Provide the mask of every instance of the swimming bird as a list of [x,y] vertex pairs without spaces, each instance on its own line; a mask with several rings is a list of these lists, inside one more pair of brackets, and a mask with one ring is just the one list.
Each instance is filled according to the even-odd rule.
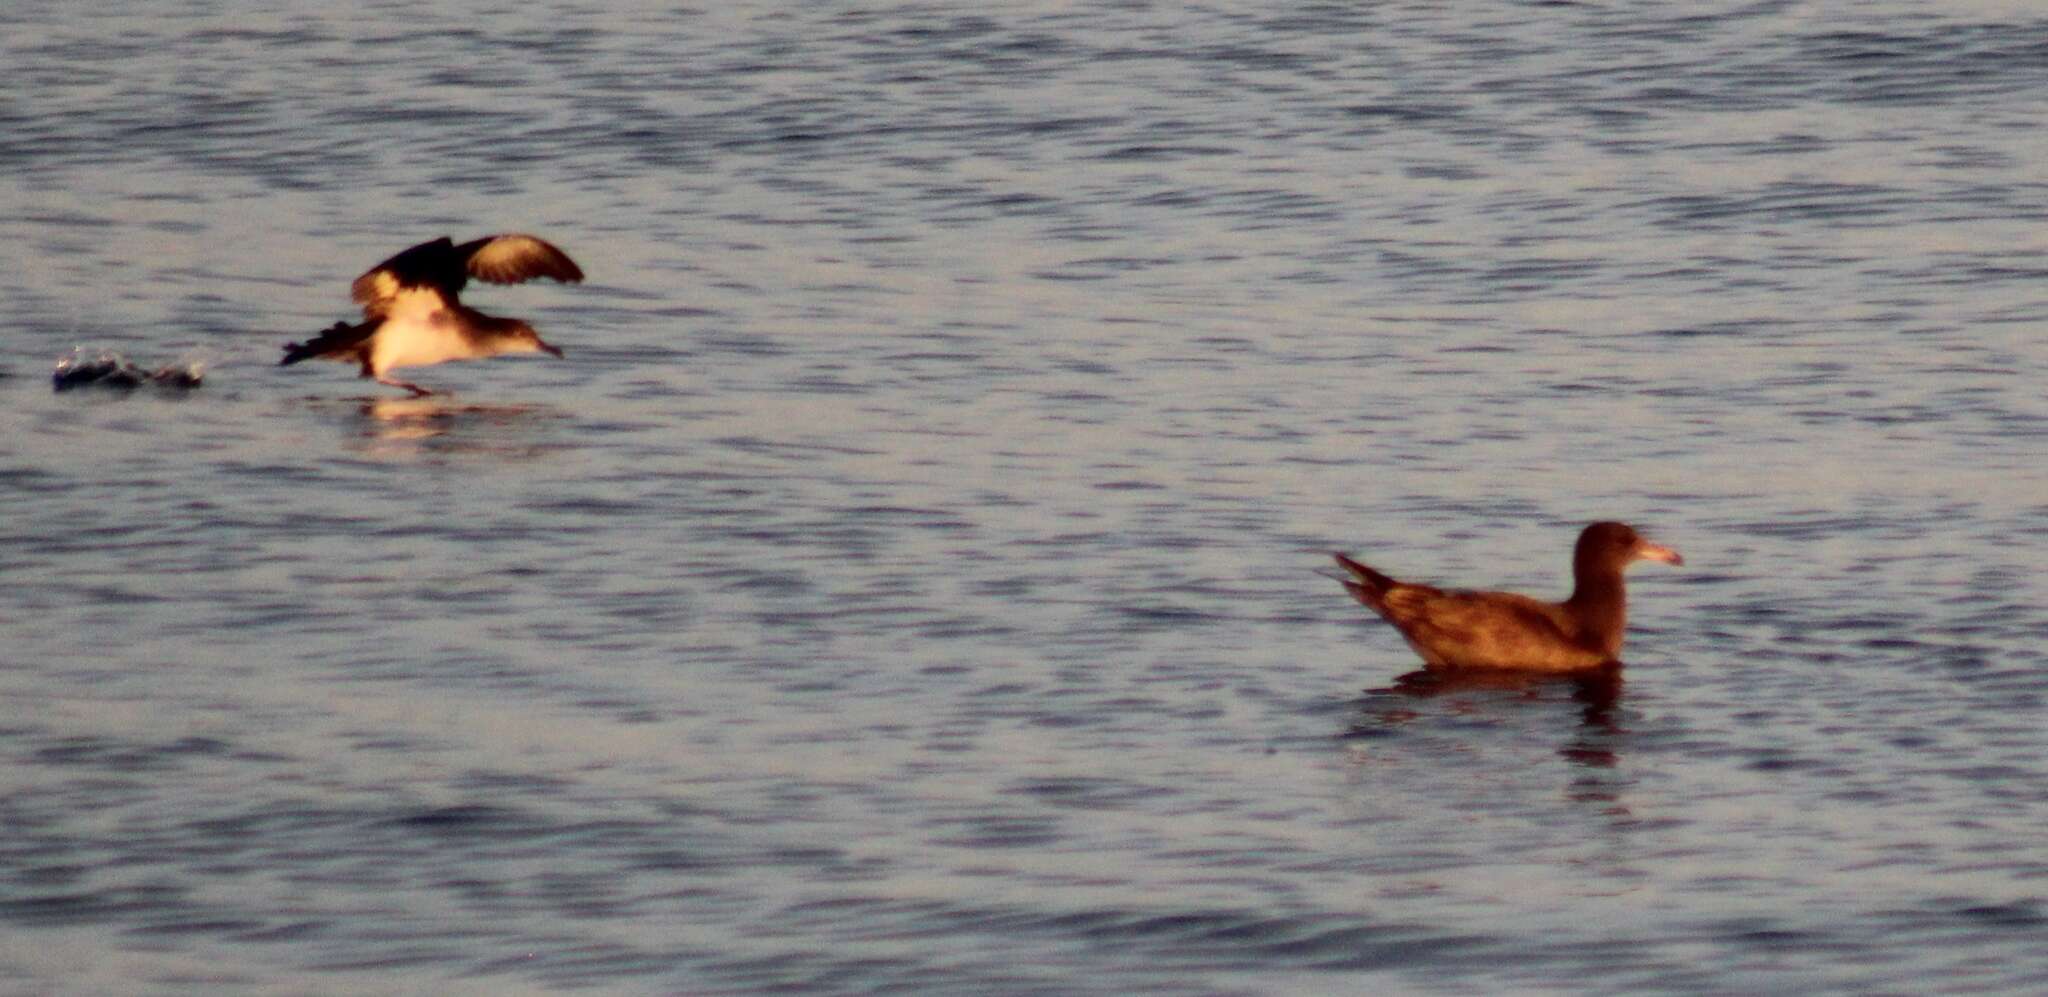
[[1684,559],[1674,550],[1645,540],[1630,526],[1617,522],[1596,522],[1583,529],[1573,557],[1574,590],[1562,603],[1546,602],[1512,592],[1450,591],[1396,580],[1339,552],[1333,556],[1349,577],[1339,579],[1350,594],[1392,624],[1432,669],[1494,669],[1549,672],[1574,672],[1618,664],[1625,628],[1626,601],[1622,571],[1639,558],[1680,566]]
[[423,396],[433,392],[390,376],[392,369],[516,353],[544,352],[560,358],[563,351],[543,341],[529,323],[519,319],[488,316],[459,302],[458,294],[470,277],[497,284],[514,284],[545,276],[568,284],[583,280],[582,270],[560,249],[530,234],[500,234],[457,245],[445,236],[402,251],[361,275],[352,284],[352,299],[362,306],[364,321],[353,325],[342,320],[305,343],[287,343],[280,366],[316,358],[359,363],[361,376]]

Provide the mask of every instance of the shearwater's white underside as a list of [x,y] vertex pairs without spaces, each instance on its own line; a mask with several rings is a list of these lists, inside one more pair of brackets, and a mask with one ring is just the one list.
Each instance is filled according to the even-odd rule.
[[383,324],[371,339],[369,363],[373,376],[380,376],[392,369],[410,366],[423,366],[490,355],[479,351],[473,341],[462,333],[458,316],[446,306],[440,295],[430,290],[408,290],[393,296]]

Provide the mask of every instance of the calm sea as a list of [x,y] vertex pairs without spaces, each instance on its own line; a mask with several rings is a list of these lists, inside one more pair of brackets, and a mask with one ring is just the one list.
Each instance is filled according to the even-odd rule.
[[[0,25],[0,993],[874,992],[1087,993],[2004,991],[2048,990],[2048,216],[2048,16],[2031,3],[393,3],[11,3]],[[1579,525],[1626,519],[1689,559],[1635,571],[1626,686],[1602,696],[1560,685],[1403,691],[1414,654],[1319,572],[1336,548],[1413,579],[1561,595]],[[280,345],[350,315],[349,280],[414,241],[537,232],[583,264],[585,285],[471,286],[469,303],[529,319],[568,353],[407,371],[447,394],[415,402],[332,364],[274,367]],[[205,367],[201,389],[52,392],[49,373],[73,349]]]

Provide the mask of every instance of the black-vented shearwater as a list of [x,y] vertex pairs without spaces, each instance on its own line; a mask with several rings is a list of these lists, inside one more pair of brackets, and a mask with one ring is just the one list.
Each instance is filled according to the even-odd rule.
[[499,234],[456,245],[447,236],[406,249],[361,275],[352,284],[352,299],[362,306],[365,321],[358,324],[339,322],[305,343],[286,344],[280,366],[316,358],[359,363],[361,376],[423,396],[432,392],[388,375],[392,369],[516,353],[544,352],[559,357],[563,351],[545,342],[525,320],[489,316],[459,303],[458,294],[471,277],[490,283],[511,284],[546,276],[562,282],[581,282],[584,273],[562,250],[532,235]]

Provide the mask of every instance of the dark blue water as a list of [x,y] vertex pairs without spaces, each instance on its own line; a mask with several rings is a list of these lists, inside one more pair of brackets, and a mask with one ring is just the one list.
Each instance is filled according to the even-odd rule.
[[[136,15],[36,2],[0,11],[0,509],[0,991],[37,992],[807,991],[1160,992],[1993,990],[2048,988],[2048,588],[2038,567],[2048,536],[2047,215],[2048,21],[2025,5],[1885,2],[1856,5],[1088,5],[178,5]],[[1402,688],[1413,653],[1317,572],[1339,547],[1406,578],[1560,594],[1578,526],[1627,519],[1689,558],[1635,571],[1625,684]],[[278,347],[349,315],[348,280],[417,240],[535,231],[583,264],[583,286],[471,287],[471,304],[530,319],[567,353],[407,371],[445,395],[409,401],[334,364],[275,368]],[[53,365],[77,347],[206,371],[198,390],[50,390]]]

